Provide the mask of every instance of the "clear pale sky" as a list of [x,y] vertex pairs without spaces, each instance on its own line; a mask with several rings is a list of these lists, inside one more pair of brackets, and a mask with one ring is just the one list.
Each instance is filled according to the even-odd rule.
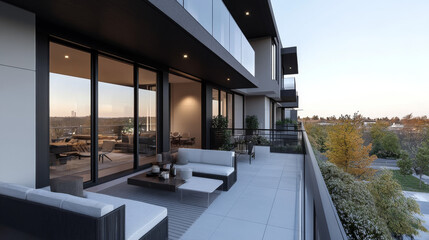
[[271,0],[283,47],[298,46],[299,73],[296,77],[301,110],[298,114],[302,117],[316,115],[325,116],[348,114],[358,111],[365,116],[374,117],[402,117],[412,112],[414,116],[429,115],[429,0],[361,0],[357,1],[345,0]]

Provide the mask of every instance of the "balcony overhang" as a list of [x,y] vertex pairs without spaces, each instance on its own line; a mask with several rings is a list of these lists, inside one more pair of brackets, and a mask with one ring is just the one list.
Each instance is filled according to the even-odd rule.
[[295,101],[287,102],[281,102],[279,103],[281,108],[298,108],[299,106],[299,96],[296,96],[296,97]]
[[279,102],[292,102],[296,101],[297,97],[297,93],[296,89],[289,89],[285,90],[280,90],[280,97],[281,101]]
[[297,48],[295,47],[290,47],[288,48],[283,48],[282,47],[281,52],[282,70],[284,75],[298,74],[298,65],[297,52]]
[[[143,1],[138,0],[132,1],[109,1],[87,0],[80,3],[69,0],[40,0],[36,1],[18,0],[4,0],[9,3],[32,12],[36,13],[38,32],[41,26],[51,33],[51,29],[63,38],[80,43],[92,48],[101,47],[110,53],[156,67],[174,69],[227,88],[249,88],[256,87],[257,79],[251,74],[219,43],[176,1],[153,0]],[[188,55],[187,59],[183,58],[184,53]]]
[[[280,40],[271,4],[270,0],[223,0],[226,6],[242,31],[245,36],[249,39],[269,36],[274,37]],[[245,14],[248,12],[248,15]]]

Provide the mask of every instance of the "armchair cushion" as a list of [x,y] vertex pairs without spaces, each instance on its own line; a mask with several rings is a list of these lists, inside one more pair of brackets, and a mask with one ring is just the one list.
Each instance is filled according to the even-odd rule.
[[8,183],[0,183],[0,194],[25,200],[27,198],[27,194],[31,191],[35,189],[31,188],[30,188],[20,185]]

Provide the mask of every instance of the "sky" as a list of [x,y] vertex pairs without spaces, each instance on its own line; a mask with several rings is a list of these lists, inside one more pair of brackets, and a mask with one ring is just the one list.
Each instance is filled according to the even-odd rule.
[[366,117],[402,117],[410,113],[416,116],[429,115],[429,0],[361,0],[357,1],[345,0],[271,0],[272,5],[283,47],[297,46],[299,75],[295,75],[299,100],[300,117],[317,115],[326,117],[334,115],[351,114],[358,111]]

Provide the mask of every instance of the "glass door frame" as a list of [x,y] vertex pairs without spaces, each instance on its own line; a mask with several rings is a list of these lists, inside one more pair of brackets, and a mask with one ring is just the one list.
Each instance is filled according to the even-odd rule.
[[[90,176],[90,180],[84,183],[84,188],[94,186],[129,174],[138,171],[148,168],[150,164],[143,165],[139,166],[139,136],[138,138],[139,124],[139,69],[149,70],[156,73],[157,91],[158,96],[158,85],[160,81],[160,77],[161,71],[143,64],[132,61],[101,51],[89,48],[57,38],[53,36],[49,36],[48,41],[78,50],[90,53],[91,62],[90,66],[91,74],[90,82],[91,87],[90,92],[90,101],[91,105],[90,107],[91,115],[90,119],[91,135],[91,145]],[[134,146],[133,151],[133,168],[106,176],[99,178],[98,175],[98,131],[99,124],[98,121],[98,102],[98,67],[99,69],[98,60],[99,56],[103,56],[129,64],[133,65],[134,109],[134,131],[133,142]],[[159,107],[157,96],[156,101],[157,111]],[[158,136],[158,124],[157,124],[156,135]],[[157,115],[157,123],[159,122]]]

